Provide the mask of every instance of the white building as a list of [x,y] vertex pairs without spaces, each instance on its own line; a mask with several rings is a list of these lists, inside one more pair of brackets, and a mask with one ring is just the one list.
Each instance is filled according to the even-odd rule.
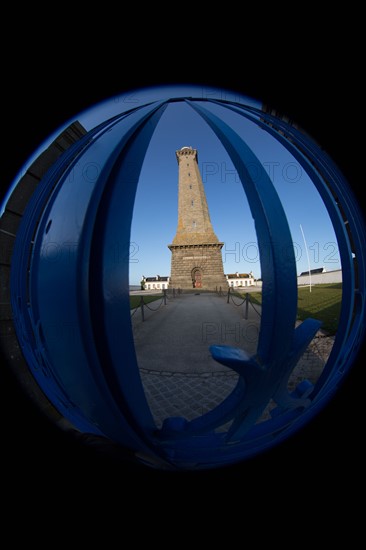
[[255,285],[255,282],[254,277],[252,272],[248,273],[250,274],[244,273],[239,273],[237,272],[233,274],[226,274],[225,276],[228,282],[228,285],[233,288],[239,288],[253,286]]
[[[256,282],[252,272],[248,273],[241,273],[237,272],[233,274],[225,274],[225,276],[229,286],[233,288],[242,288],[246,287],[255,286]],[[145,290],[161,290],[168,289],[170,280],[170,276],[165,276],[155,275],[157,276],[147,277],[143,276],[142,281],[144,285]]]
[[168,288],[169,284],[170,277],[168,276],[163,276],[157,275],[153,277],[147,277],[143,276],[142,279],[144,283],[145,290],[163,290]]

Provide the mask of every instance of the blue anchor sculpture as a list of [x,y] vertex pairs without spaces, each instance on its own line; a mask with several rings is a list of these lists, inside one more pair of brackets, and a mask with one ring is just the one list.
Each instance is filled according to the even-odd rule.
[[[301,356],[321,326],[321,322],[313,319],[308,319],[295,329],[297,302],[297,281],[295,259],[292,241],[285,213],[279,198],[269,177],[254,154],[242,139],[224,122],[201,105],[189,103],[206,120],[226,148],[242,180],[243,185],[255,223],[261,255],[261,264],[263,283],[262,320],[256,356],[251,357],[242,349],[229,346],[210,346],[210,352],[215,360],[237,372],[240,377],[234,390],[223,402],[210,412],[189,422],[173,418],[165,420],[162,430],[163,435],[176,433],[183,437],[189,434],[197,435],[219,427],[229,421],[233,421],[227,433],[226,441],[240,440],[255,423],[272,398],[282,410],[304,407],[309,405],[308,395],[313,389],[312,383],[304,384],[292,395],[288,394],[287,383],[290,375]],[[257,167],[256,173],[261,175],[255,180],[246,166]]]
[[[104,438],[132,451],[139,460],[163,468],[212,468],[243,459],[269,447],[294,432],[322,407],[331,396],[356,355],[365,332],[365,260],[366,240],[363,220],[344,179],[335,165],[305,134],[263,111],[236,102],[195,97],[172,97],[139,105],[100,124],[67,149],[41,178],[24,211],[17,232],[12,255],[11,283],[11,306],[17,339],[29,369],[40,388],[64,418],[82,433]],[[254,220],[259,244],[262,280],[262,316],[256,355],[250,356],[242,349],[226,346],[210,346],[213,359],[240,374],[236,387],[224,401],[208,413],[189,421],[183,418],[166,418],[161,429],[157,429],[143,390],[134,347],[129,306],[129,261],[114,262],[111,245],[120,234],[120,258],[128,258],[133,207],[141,169],[150,140],[163,112],[171,102],[185,102],[206,121],[226,149],[241,179]],[[290,395],[287,389],[288,379],[301,355],[320,327],[320,321],[308,319],[296,327],[297,299],[297,278],[293,244],[286,216],[274,186],[260,162],[242,138],[210,109],[214,105],[247,118],[272,135],[294,156],[309,175],[323,200],[333,224],[341,256],[343,282],[341,316],[332,352],[315,387],[304,380]],[[256,422],[272,399],[276,406],[269,421]],[[55,242],[59,245],[60,258],[54,262],[47,252]],[[98,167],[95,179],[85,177],[87,166]],[[257,168],[255,181],[248,169],[249,165]],[[354,263],[354,257],[357,261],[357,287]],[[228,430],[217,430],[230,422]]]

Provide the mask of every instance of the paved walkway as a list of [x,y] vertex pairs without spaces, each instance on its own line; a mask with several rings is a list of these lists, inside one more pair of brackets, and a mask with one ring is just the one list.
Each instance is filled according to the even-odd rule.
[[[139,308],[132,313],[132,321],[137,359],[146,396],[157,426],[161,427],[164,418],[171,416],[182,416],[190,420],[209,411],[221,402],[235,387],[238,377],[236,373],[213,360],[208,347],[213,344],[237,346],[253,355],[256,351],[260,320],[260,307],[255,305],[256,311],[250,304],[248,310],[248,319],[244,319],[245,302],[236,297],[231,297],[227,304],[227,297],[209,293],[181,293],[174,298],[170,296],[164,304],[164,298],[144,305],[144,322]],[[302,380],[306,378],[314,383],[322,371],[333,343],[333,339],[325,338],[320,331],[299,362],[290,378],[288,386],[290,391]],[[268,417],[268,410],[262,418]]]

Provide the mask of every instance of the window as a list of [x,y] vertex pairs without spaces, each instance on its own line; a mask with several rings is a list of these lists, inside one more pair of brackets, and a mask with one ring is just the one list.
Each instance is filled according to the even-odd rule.
[[192,222],[193,228],[196,228],[196,221],[194,221]]
[[188,174],[189,177],[191,175],[189,171]]
[[192,189],[192,185],[189,185],[189,188]]
[[191,202],[191,206],[193,206],[194,205],[194,201],[192,200]]

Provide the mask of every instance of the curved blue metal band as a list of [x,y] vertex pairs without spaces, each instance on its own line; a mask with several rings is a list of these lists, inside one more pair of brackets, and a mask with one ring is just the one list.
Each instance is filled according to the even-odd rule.
[[[335,378],[337,383],[339,379],[338,372],[353,364],[349,357],[350,352],[353,357],[357,354],[364,331],[363,326],[365,315],[365,276],[366,268],[364,252],[366,246],[364,222],[356,202],[344,178],[334,163],[325,152],[319,149],[312,140],[299,130],[268,114],[251,107],[229,104],[228,108],[250,120],[275,137],[292,155],[306,171],[320,195],[327,209],[334,228],[338,243],[342,268],[342,303],[340,317],[334,345],[326,365],[312,393],[313,399],[322,390],[328,392],[326,385]],[[353,254],[359,263],[358,275],[358,284],[356,289],[354,262]]]
[[200,105],[187,101],[208,123],[225,147],[240,177],[254,219],[260,253],[261,272],[263,281],[262,296],[262,316],[257,355],[259,364],[269,365],[272,361],[277,362],[287,355],[292,341],[293,331],[295,326],[297,306],[297,279],[295,257],[291,235],[283,207],[275,189],[266,171],[260,169],[260,177],[254,179],[247,166],[261,166],[260,162],[248,146],[229,126],[208,110]]
[[[82,156],[70,156],[47,175],[43,183],[45,199],[40,201],[41,189],[34,199],[39,209],[29,210],[30,215],[28,237],[37,225],[32,252],[29,283],[26,278],[28,258],[23,249],[22,231],[18,236],[14,253],[23,255],[22,262],[15,261],[13,272],[13,308],[21,314],[15,317],[15,324],[24,317],[19,301],[20,296],[30,301],[26,335],[38,334],[37,341],[23,347],[28,363],[34,366],[33,371],[42,388],[56,397],[56,407],[80,429],[105,435],[122,444],[151,453],[149,440],[155,428],[140,381],[132,341],[129,347],[128,363],[124,357],[115,372],[129,370],[123,392],[111,378],[106,356],[101,356],[96,344],[101,338],[94,338],[97,324],[96,313],[92,311],[94,301],[90,301],[94,275],[93,246],[101,237],[95,231],[95,221],[108,186],[114,184],[115,166],[141,127],[145,127],[143,156],[158,119],[151,116],[163,105],[159,103],[135,110],[112,121],[101,129],[94,140],[85,140]],[[132,200],[125,206],[128,213],[126,224],[131,225],[134,191],[126,181]],[[128,272],[121,283],[123,299],[128,298]],[[96,179],[86,173],[89,168],[98,170]],[[42,352],[43,372],[38,369],[40,348]],[[127,325],[118,327],[122,332],[130,327],[129,315]],[[137,166],[135,185],[140,174]],[[113,260],[108,249],[110,264]],[[29,223],[26,217],[24,228]],[[128,401],[134,401],[130,408]]]

